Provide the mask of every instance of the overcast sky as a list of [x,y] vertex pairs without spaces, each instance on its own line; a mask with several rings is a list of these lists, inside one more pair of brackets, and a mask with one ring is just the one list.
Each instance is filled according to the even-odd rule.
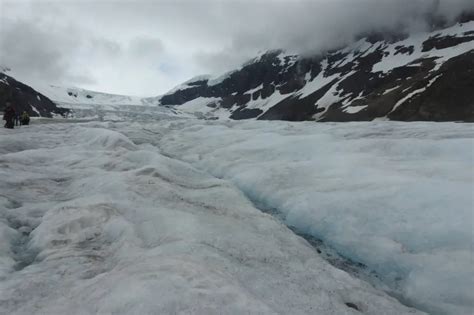
[[422,15],[435,10],[449,19],[466,9],[474,10],[474,0],[155,0],[118,0],[0,0],[0,65],[7,66],[24,76],[54,84],[77,86],[100,91],[123,94],[150,96],[161,94],[183,81],[200,74],[218,74],[236,67],[261,51],[280,48],[299,53],[316,53],[352,41],[359,33],[374,30],[407,28],[413,31],[422,30],[424,26]]

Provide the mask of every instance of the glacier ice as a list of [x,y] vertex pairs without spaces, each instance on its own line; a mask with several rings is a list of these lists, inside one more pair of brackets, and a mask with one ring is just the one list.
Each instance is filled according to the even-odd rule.
[[474,306],[473,286],[474,282],[474,271],[472,267],[474,192],[474,132],[471,125],[452,123],[403,123],[391,122],[345,123],[233,122],[218,123],[189,121],[157,127],[163,135],[157,143],[163,152],[186,161],[215,176],[232,182],[251,199],[279,212],[286,224],[321,239],[346,257],[364,264],[375,270],[389,287],[391,292],[408,303],[437,314],[470,314]]
[[[169,156],[155,144],[161,140],[166,123],[180,125],[180,121],[144,125],[136,123],[38,124],[12,131],[0,129],[0,314],[169,314],[173,313],[220,314],[225,313],[280,314],[357,314],[358,310],[366,314],[415,314],[420,312],[403,305],[393,298],[343,271],[336,269],[319,256],[309,244],[271,216],[260,212],[231,181],[216,178],[184,162]],[[169,150],[171,138],[176,131],[172,127],[163,142]],[[188,134],[182,133],[182,145],[191,147]],[[200,134],[202,126],[196,125],[196,135]]]

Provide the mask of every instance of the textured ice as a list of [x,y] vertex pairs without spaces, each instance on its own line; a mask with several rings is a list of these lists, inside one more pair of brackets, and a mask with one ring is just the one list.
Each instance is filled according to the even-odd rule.
[[471,125],[451,123],[404,123],[386,122],[325,124],[276,122],[217,123],[191,122],[167,126],[159,143],[163,152],[184,159],[197,167],[234,183],[252,199],[278,211],[287,224],[323,240],[347,257],[365,264],[376,271],[394,294],[415,305],[436,314],[471,314],[474,306],[473,286],[474,272],[472,265],[473,249],[474,133]]
[[[163,155],[156,145],[165,134],[168,149],[177,144],[171,140],[182,120],[171,120],[145,125],[136,123],[38,124],[13,130],[0,129],[0,313],[5,314],[339,314],[417,314],[384,293],[330,265],[305,241],[269,215],[262,213],[229,181],[217,178],[198,170],[186,163]],[[191,127],[182,133],[183,145],[191,148],[190,139]],[[203,126],[195,125],[196,136],[203,135]],[[248,153],[259,148],[250,146]],[[204,147],[211,149],[209,141]]]

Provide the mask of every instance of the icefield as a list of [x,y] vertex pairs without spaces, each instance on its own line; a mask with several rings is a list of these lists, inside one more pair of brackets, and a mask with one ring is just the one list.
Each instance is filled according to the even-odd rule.
[[167,155],[184,160],[215,176],[232,182],[253,202],[278,214],[286,225],[294,227],[302,233],[317,237],[349,259],[365,264],[370,271],[375,271],[383,281],[381,288],[387,290],[404,302],[435,314],[472,314],[474,306],[473,232],[474,192],[474,130],[470,124],[444,123],[402,123],[394,122],[338,123],[240,122],[214,123],[198,121],[192,122],[167,123],[160,127],[158,146]]
[[[402,123],[382,122],[330,124],[273,122],[215,122],[164,117],[155,122],[104,122],[37,124],[12,130],[0,129],[0,314],[422,314],[421,310],[434,314],[470,314],[474,305],[472,256],[473,240],[473,128],[468,124]],[[372,283],[333,266],[307,241],[293,232],[288,226],[319,239],[348,259],[364,264],[381,281]]]

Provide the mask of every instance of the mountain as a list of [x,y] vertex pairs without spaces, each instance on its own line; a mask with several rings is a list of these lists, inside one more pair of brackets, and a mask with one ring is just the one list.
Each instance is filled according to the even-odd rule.
[[131,116],[151,119],[159,116],[166,112],[174,115],[179,113],[174,109],[158,108],[147,103],[147,99],[136,96],[119,95],[88,90],[75,87],[66,87],[47,84],[42,82],[32,81],[27,77],[22,76],[11,69],[6,67],[0,67],[0,104],[4,104],[7,99],[13,100],[17,109],[22,111],[25,110],[33,116],[50,117],[58,114],[76,118],[107,119],[121,119]]
[[69,105],[80,104],[85,105],[89,104],[100,105],[142,105],[141,98],[139,97],[106,93],[94,91],[73,87],[64,87],[52,85],[45,85],[37,88],[52,99],[58,104],[63,105]]
[[0,72],[0,105],[2,110],[6,101],[12,101],[15,107],[16,111],[20,113],[24,111],[28,112],[30,116],[37,117],[37,116],[44,117],[51,117],[55,115],[60,115],[62,116],[67,114],[69,110],[67,109],[58,107],[53,101],[43,94],[37,91],[28,85],[21,82],[6,74],[7,70],[2,68]]
[[143,105],[142,98],[137,96],[133,96],[113,94],[95,91],[74,87],[68,87],[46,84],[42,82],[32,81],[27,77],[22,76],[11,69],[6,67],[0,68],[0,76],[7,76],[21,82],[26,85],[32,86],[35,90],[51,99],[53,102],[62,107],[70,107],[76,105]]
[[309,57],[286,53],[280,50],[266,52],[239,68],[220,77],[200,76],[188,81],[162,96],[147,101],[162,105],[172,105],[186,112],[210,119],[222,118],[303,121],[307,120],[326,121],[367,121],[377,119],[408,121],[474,121],[474,14],[464,14],[458,23],[431,31],[404,36],[384,33],[370,34],[347,46],[330,52]]
[[49,116],[68,112],[77,117],[101,117],[105,114],[120,111],[126,116],[142,113],[147,117],[149,111],[157,105],[170,106],[176,115],[190,114],[207,119],[248,119],[302,121],[308,120],[323,121],[369,121],[374,119],[408,121],[459,121],[474,122],[474,14],[463,14],[455,25],[445,25],[444,21],[433,19],[433,31],[406,35],[387,32],[371,33],[344,47],[328,52],[310,56],[292,54],[279,50],[265,52],[235,70],[218,77],[204,75],[193,78],[161,96],[144,98],[104,93],[75,88],[69,88],[30,82],[0,68],[0,102],[10,97],[24,110],[35,116]]

